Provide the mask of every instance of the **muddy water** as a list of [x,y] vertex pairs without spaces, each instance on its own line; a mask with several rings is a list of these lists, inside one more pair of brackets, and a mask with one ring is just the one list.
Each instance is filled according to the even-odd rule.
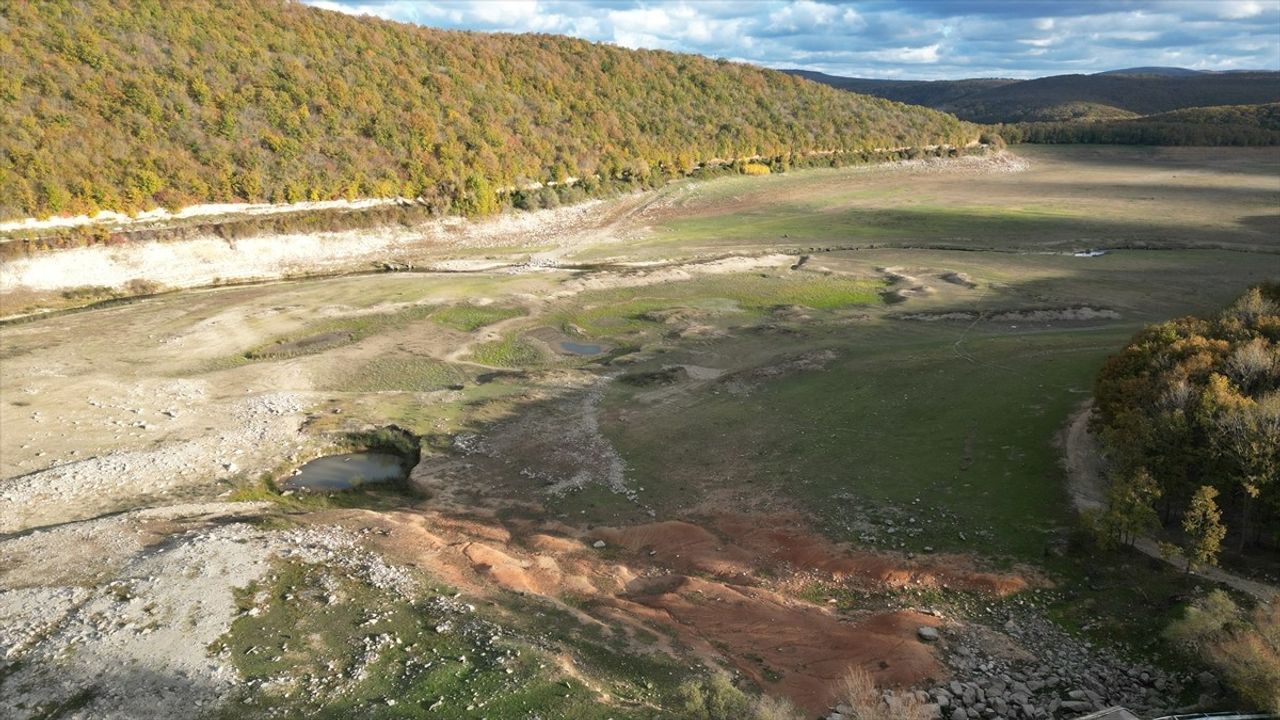
[[345,490],[368,484],[386,483],[404,479],[408,475],[399,456],[383,453],[351,453],[322,457],[311,461],[301,466],[296,474],[284,482],[284,488],[289,489],[327,492]]
[[585,344],[568,341],[564,341],[559,344],[562,351],[570,354],[584,356],[600,355],[604,350],[603,346],[595,344]]

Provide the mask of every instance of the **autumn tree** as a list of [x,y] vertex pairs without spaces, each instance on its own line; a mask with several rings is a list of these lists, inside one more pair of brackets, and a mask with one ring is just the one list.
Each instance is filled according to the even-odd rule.
[[1182,528],[1188,538],[1180,552],[1186,561],[1187,573],[1197,567],[1205,565],[1216,565],[1222,541],[1226,533],[1226,528],[1221,522],[1221,513],[1214,499],[1219,495],[1217,488],[1205,485],[1196,491],[1182,519]]
[[1145,467],[1135,471],[1116,476],[1112,480],[1107,492],[1108,502],[1107,508],[1098,521],[1106,540],[1132,545],[1136,539],[1155,529],[1159,524],[1159,518],[1154,508],[1154,501],[1160,497],[1161,490]]
[[[1124,350],[1107,361],[1095,384],[1095,416],[1092,426],[1101,439],[1115,476],[1123,480],[1142,470],[1148,471],[1159,491],[1156,507],[1162,523],[1174,527],[1206,485],[1216,490],[1213,506],[1230,519],[1237,550],[1243,551],[1255,543],[1275,545],[1280,539],[1280,394],[1280,286],[1262,285],[1251,289],[1216,318],[1183,318],[1151,326],[1138,333]],[[1119,481],[1110,526],[1123,528],[1128,488]]]

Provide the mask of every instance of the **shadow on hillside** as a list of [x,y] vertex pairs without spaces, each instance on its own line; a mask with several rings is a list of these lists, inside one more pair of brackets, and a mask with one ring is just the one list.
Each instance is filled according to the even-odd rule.
[[[1275,188],[1239,187],[1200,187],[1146,183],[1094,183],[1083,180],[1065,179],[1060,181],[1042,180],[1020,184],[1019,191],[1028,193],[1030,197],[1052,198],[1066,194],[1074,199],[1080,196],[1101,196],[1110,201],[1129,199],[1161,202],[1228,203],[1266,206],[1280,203],[1280,179]],[[1254,208],[1241,207],[1242,211]]]

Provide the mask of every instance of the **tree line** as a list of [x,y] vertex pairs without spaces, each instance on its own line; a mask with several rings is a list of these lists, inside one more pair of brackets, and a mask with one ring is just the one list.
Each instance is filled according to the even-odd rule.
[[[567,182],[541,184],[519,188],[496,188],[484,181],[473,185],[473,196],[460,198],[426,195],[401,202],[354,210],[300,210],[274,215],[203,218],[115,228],[100,223],[61,228],[11,231],[0,244],[0,261],[32,256],[54,250],[98,246],[115,246],[133,242],[182,240],[212,234],[230,241],[260,235],[333,232],[384,226],[413,226],[444,215],[461,212],[472,214],[547,209],[663,184],[679,176],[661,171],[644,176],[603,178],[594,175]],[[952,146],[914,147],[885,150],[819,152],[793,156],[789,154],[696,165],[683,176],[702,180],[732,174],[751,175],[782,173],[801,168],[832,168],[924,158],[952,158],[967,154],[986,154],[991,146],[980,145],[963,148]]]
[[1096,119],[1055,122],[1032,122],[1001,125],[996,131],[1009,143],[1061,144],[1066,143],[1186,146],[1280,146],[1280,102],[1260,105],[1193,108],[1140,118],[1101,120]]

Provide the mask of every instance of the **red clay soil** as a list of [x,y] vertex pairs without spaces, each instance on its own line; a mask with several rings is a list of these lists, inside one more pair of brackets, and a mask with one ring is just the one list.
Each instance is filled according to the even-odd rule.
[[879,685],[906,686],[946,677],[946,672],[927,646],[916,638],[916,629],[922,625],[937,626],[939,618],[911,611],[879,613],[851,622],[819,606],[788,598],[766,589],[671,575],[638,589],[626,599],[661,612],[658,617],[675,626],[683,641],[697,648],[718,648],[722,657],[772,695],[786,697],[808,712],[821,713],[833,704],[842,676],[854,666],[871,672]]
[[793,516],[762,517],[720,516],[709,523],[719,534],[688,522],[670,521],[623,528],[608,528],[595,531],[590,534],[630,550],[656,552],[653,558],[682,571],[727,578],[751,576],[761,569],[777,570],[786,565],[794,571],[827,574],[834,580],[859,579],[881,583],[893,587],[938,587],[979,591],[1003,596],[1028,588],[1026,579],[1017,575],[976,572],[971,561],[961,556],[935,556],[913,561],[891,554],[854,551],[803,531],[804,524],[801,518]]
[[[935,616],[909,611],[850,616],[776,592],[798,578],[825,577],[831,581],[897,587],[917,586],[961,588],[1004,595],[1027,586],[1023,577],[971,571],[967,560],[950,557],[908,562],[894,555],[857,552],[804,532],[801,518],[720,516],[700,525],[676,520],[621,528],[600,528],[580,535],[566,525],[500,521],[492,516],[460,517],[415,510],[384,512],[342,510],[314,514],[313,521],[382,529],[367,536],[392,560],[419,566],[454,585],[480,595],[490,594],[495,587],[542,597],[559,605],[566,595],[594,601],[596,617],[583,621],[663,625],[675,631],[682,641],[705,658],[733,666],[772,694],[787,697],[805,710],[819,713],[829,706],[843,673],[855,666],[869,670],[880,684],[902,687],[944,678],[947,671],[915,634],[918,626],[939,624]],[[598,539],[606,542],[605,552],[590,547]]]

